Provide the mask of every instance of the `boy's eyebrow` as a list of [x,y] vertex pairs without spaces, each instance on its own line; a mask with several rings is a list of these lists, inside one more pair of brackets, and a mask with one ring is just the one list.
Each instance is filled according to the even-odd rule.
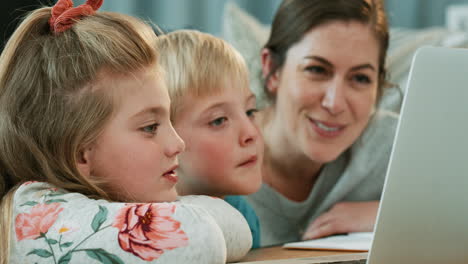
[[[215,108],[222,107],[229,104],[230,103],[224,102],[219,102],[217,103],[216,103],[212,105],[211,105],[207,108],[203,111],[207,111]],[[256,99],[256,95],[255,94],[251,94],[246,100],[246,102],[248,102],[252,100],[255,100]]]
[[202,112],[206,112],[212,109],[218,108],[222,108],[224,106],[228,104],[225,102],[220,102],[216,103],[212,105],[211,105]]

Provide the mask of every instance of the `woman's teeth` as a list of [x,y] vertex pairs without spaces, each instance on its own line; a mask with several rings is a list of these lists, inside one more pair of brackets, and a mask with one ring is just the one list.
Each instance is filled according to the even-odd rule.
[[332,132],[340,130],[339,129],[339,127],[329,127],[318,121],[315,121],[315,123],[319,128],[328,132]]

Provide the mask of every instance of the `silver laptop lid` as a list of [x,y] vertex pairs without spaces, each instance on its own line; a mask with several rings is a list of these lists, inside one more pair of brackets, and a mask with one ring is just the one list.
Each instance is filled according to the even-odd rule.
[[468,263],[468,50],[443,48],[425,47],[418,50],[414,58],[410,72],[407,91],[404,100],[390,161],[376,225],[374,238],[368,260],[368,264],[413,264]]

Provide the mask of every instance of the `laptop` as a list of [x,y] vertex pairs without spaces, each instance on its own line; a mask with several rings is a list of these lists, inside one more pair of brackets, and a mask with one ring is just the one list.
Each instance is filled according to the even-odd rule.
[[423,47],[418,50],[414,56],[409,76],[407,90],[403,103],[387,174],[371,246],[369,254],[354,254],[314,258],[306,258],[259,262],[254,263],[286,264],[339,263],[364,263],[373,264],[457,264],[468,263],[468,49],[458,49],[435,47]]
[[407,92],[405,96],[391,156],[376,224],[374,237],[368,260],[368,264],[383,264],[398,263],[453,264],[468,263],[468,49],[460,49],[425,47],[418,50],[414,58],[409,77]]

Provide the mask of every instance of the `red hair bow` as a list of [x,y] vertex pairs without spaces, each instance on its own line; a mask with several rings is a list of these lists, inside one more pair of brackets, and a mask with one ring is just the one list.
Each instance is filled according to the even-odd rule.
[[94,14],[96,10],[100,8],[103,3],[103,0],[87,0],[86,3],[76,7],[73,7],[73,0],[59,0],[51,10],[51,17],[49,21],[50,28],[52,32],[57,33],[63,32],[72,27],[75,22],[85,16],[89,16]]

